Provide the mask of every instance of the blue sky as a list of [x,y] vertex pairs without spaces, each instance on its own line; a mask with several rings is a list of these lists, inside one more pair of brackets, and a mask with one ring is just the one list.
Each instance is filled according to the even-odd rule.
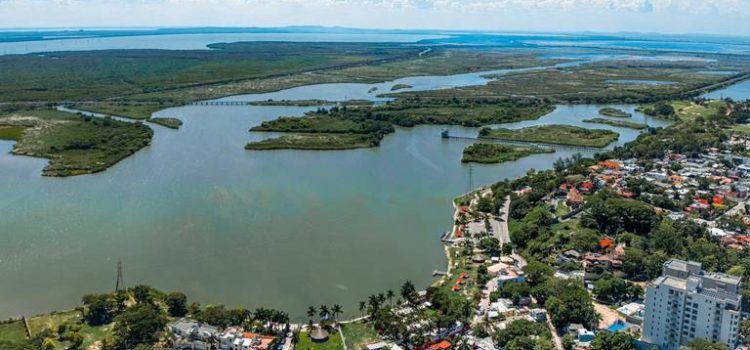
[[316,25],[370,28],[412,28],[529,31],[565,31],[695,33],[731,34],[750,36],[750,0],[0,0],[0,26],[6,28],[51,27],[158,27],[181,26],[263,26]]

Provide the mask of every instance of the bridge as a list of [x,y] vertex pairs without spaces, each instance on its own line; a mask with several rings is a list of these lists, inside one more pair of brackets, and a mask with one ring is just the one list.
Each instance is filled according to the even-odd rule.
[[223,105],[229,106],[234,105],[249,105],[253,102],[249,101],[196,101],[194,102],[190,102],[185,105],[210,105],[212,106]]

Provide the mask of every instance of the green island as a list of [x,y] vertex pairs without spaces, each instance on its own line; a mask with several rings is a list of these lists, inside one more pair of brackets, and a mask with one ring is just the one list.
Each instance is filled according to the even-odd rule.
[[49,159],[49,163],[42,171],[43,176],[70,176],[95,173],[102,171],[150,144],[153,132],[150,128],[139,122],[123,122],[108,118],[99,118],[74,114],[51,109],[5,106],[0,113],[0,127],[10,128],[16,136],[19,128],[24,130],[14,145],[12,153]]
[[628,118],[632,117],[632,114],[616,108],[607,107],[599,110],[599,114],[604,116],[622,118]]
[[533,154],[546,153],[554,153],[556,150],[549,148],[542,148],[522,147],[488,143],[476,143],[466,147],[463,151],[463,156],[461,162],[466,163],[472,162],[479,163],[499,163],[513,161]]
[[338,133],[340,134],[324,133],[310,134],[298,133],[286,135],[277,138],[273,138],[255,142],[251,142],[246,145],[244,149],[251,150],[279,150],[283,149],[314,150],[344,150],[362,148],[378,147],[383,136],[376,133],[370,134]]
[[149,118],[148,121],[152,123],[156,124],[169,128],[174,129],[178,129],[182,126],[183,122],[180,119],[171,117],[157,117],[153,118]]
[[563,145],[601,148],[606,146],[615,141],[619,138],[619,134],[613,131],[608,130],[590,129],[567,125],[542,125],[518,129],[508,129],[502,128],[494,129],[486,127],[481,129],[479,133],[479,138],[542,143]]
[[603,124],[617,127],[621,127],[639,130],[645,129],[649,126],[647,124],[628,121],[622,120],[615,120],[604,118],[600,118],[596,117],[598,118],[584,119],[583,122],[590,123]]
[[423,101],[406,99],[379,106],[364,106],[360,105],[326,108],[320,108],[301,117],[281,117],[277,119],[263,122],[259,125],[251,128],[251,132],[261,131],[266,132],[342,134],[366,134],[368,137],[325,137],[311,138],[309,135],[297,138],[281,138],[252,143],[248,147],[277,147],[276,149],[306,149],[306,145],[315,150],[329,149],[330,150],[369,147],[377,147],[383,136],[396,131],[394,126],[410,127],[425,124],[476,126],[532,119],[536,119],[554,110],[554,106],[535,99],[455,100],[437,100]]
[[412,88],[412,86],[408,84],[396,84],[391,87],[391,91],[396,91],[404,89],[408,89]]

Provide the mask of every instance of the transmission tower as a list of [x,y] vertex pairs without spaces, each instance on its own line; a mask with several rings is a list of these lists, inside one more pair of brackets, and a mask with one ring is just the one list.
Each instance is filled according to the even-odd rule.
[[117,267],[117,276],[115,292],[118,292],[125,289],[125,287],[123,277],[123,269],[122,260],[118,260]]
[[474,188],[473,181],[473,165],[470,164],[468,167],[469,168],[468,175],[468,184],[467,193],[471,192]]

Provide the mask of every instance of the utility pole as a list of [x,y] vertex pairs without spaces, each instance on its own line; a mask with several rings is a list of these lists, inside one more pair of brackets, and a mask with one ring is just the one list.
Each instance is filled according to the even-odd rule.
[[469,167],[468,178],[468,186],[467,193],[471,192],[474,188],[473,181],[473,165],[471,164],[469,164],[468,169]]
[[118,292],[125,289],[125,287],[123,277],[123,269],[122,260],[118,260],[117,267],[117,276],[115,292]]

